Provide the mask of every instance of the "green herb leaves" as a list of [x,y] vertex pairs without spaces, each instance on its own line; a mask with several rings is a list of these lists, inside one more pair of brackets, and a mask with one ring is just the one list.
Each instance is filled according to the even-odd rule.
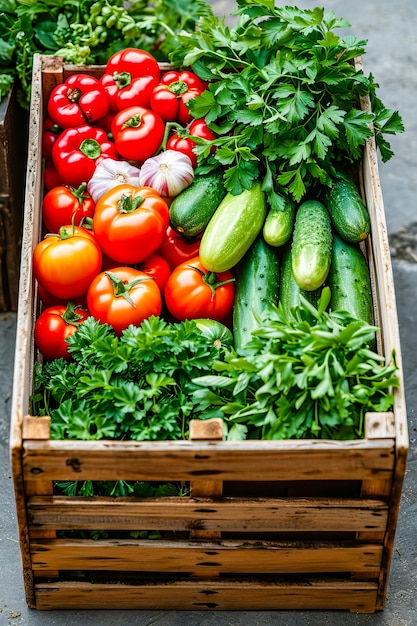
[[261,325],[253,334],[253,338],[240,352],[227,355],[224,361],[214,364],[219,377],[213,375],[200,377],[194,380],[202,387],[193,394],[196,401],[209,407],[214,403],[223,411],[231,438],[246,437],[265,439],[309,438],[352,439],[364,437],[364,414],[368,411],[389,411],[393,404],[392,388],[399,385],[394,358],[386,365],[383,358],[369,348],[377,329],[353,318],[346,312],[325,312],[329,297],[329,288],[325,287],[317,310],[301,296],[301,306],[294,313],[295,321],[288,320],[280,307],[270,308]]
[[[329,184],[338,166],[358,165],[366,139],[374,133],[384,161],[393,155],[383,134],[401,132],[403,128],[399,113],[386,109],[376,95],[376,85],[371,74],[368,78],[352,61],[365,52],[366,41],[360,41],[350,35],[341,38],[332,31],[350,24],[323,9],[303,10],[296,7],[274,7],[272,2],[250,2],[239,0],[237,14],[241,15],[236,26],[230,29],[212,15],[200,20],[198,32],[178,35],[180,44],[170,56],[173,65],[191,66],[199,76],[211,82],[207,91],[188,104],[194,118],[204,117],[213,130],[220,135],[219,139],[197,147],[196,152],[204,157],[200,162],[200,172],[206,172],[221,165],[225,168],[225,182],[228,190],[237,195],[255,179],[261,178],[271,206],[283,207],[284,197],[289,194],[298,202],[316,185]],[[361,110],[360,99],[368,95],[374,108],[373,113]],[[209,153],[209,146],[217,146],[216,152]]]
[[[171,324],[159,318],[152,317],[144,321],[140,327],[130,326],[118,339],[110,326],[100,324],[90,316],[79,328],[72,338],[67,341],[74,360],[68,363],[61,359],[36,366],[34,378],[35,392],[32,398],[32,409],[36,415],[47,414],[51,415],[51,437],[55,439],[79,439],[83,440],[106,439],[162,440],[188,438],[188,419],[199,416],[201,410],[192,402],[192,393],[196,387],[191,379],[212,371],[212,363],[223,356],[223,348],[216,347],[212,339],[205,337],[191,321],[175,324]],[[222,414],[215,410],[217,417]]]

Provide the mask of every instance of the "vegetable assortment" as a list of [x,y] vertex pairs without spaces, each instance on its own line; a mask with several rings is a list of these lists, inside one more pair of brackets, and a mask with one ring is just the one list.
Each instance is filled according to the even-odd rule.
[[[33,265],[43,309],[35,325],[35,341],[45,360],[35,370],[34,413],[51,415],[53,437],[158,439],[187,437],[189,417],[223,417],[229,439],[307,437],[362,437],[365,410],[389,410],[393,403],[392,388],[398,384],[394,354],[384,358],[372,351],[376,333],[369,270],[360,244],[370,233],[369,216],[358,191],[355,175],[371,121],[380,133],[402,130],[398,114],[387,111],[376,97],[374,83],[353,67],[352,58],[360,53],[364,42],[338,37],[330,29],[347,25],[329,12],[238,2],[239,23],[233,33],[209,15],[201,19],[196,34],[181,33],[171,59],[176,68],[163,72],[152,54],[130,46],[109,57],[102,78],[88,81],[76,73],[50,94],[43,155],[46,162],[43,219],[47,234],[34,250]],[[356,109],[358,97],[370,93],[377,109],[373,114]],[[65,337],[66,349],[49,350],[55,336]],[[390,151],[380,136],[379,144],[386,158]]]

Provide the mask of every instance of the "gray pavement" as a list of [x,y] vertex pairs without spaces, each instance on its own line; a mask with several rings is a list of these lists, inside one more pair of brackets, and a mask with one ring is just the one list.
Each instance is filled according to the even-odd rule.
[[[414,626],[417,622],[417,452],[416,444],[417,336],[414,326],[417,314],[417,215],[416,211],[417,145],[415,98],[417,91],[417,39],[414,32],[417,19],[417,3],[410,0],[328,0],[324,2],[301,1],[284,3],[309,8],[324,6],[350,21],[353,35],[368,39],[365,70],[373,73],[380,86],[379,94],[387,106],[400,110],[407,131],[391,140],[396,155],[393,160],[381,166],[380,171],[392,256],[399,319],[409,425],[410,449],[385,611],[371,615],[360,615],[341,612],[292,612],[288,611],[242,612],[122,611],[67,611],[39,612],[26,608],[16,527],[15,506],[9,462],[8,443],[16,316],[12,313],[0,314],[0,470],[3,480],[0,498],[0,626],[99,625],[111,624],[117,626],[160,624],[166,626],[175,626],[180,624],[233,626],[251,624],[258,626],[277,624],[289,626],[363,625],[392,626]],[[219,15],[229,15],[236,5],[229,0],[211,1]]]

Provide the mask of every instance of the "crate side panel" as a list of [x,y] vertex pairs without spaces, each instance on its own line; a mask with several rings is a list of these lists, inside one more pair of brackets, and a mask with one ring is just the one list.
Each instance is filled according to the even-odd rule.
[[44,583],[36,585],[37,608],[41,610],[68,609],[110,609],[116,606],[120,609],[175,610],[261,610],[324,609],[347,610],[372,613],[375,609],[376,591],[375,583],[361,583],[348,580],[333,581],[307,580],[299,583],[263,582],[242,580],[229,582],[219,581],[196,582],[151,583],[144,585],[102,584],[68,582],[56,583]]
[[309,480],[378,479],[389,479],[392,475],[394,460],[394,440],[370,441],[359,440],[346,442],[297,441],[257,442],[205,442],[194,443],[182,441],[164,442],[132,442],[26,441],[24,455],[25,480],[43,479],[60,480],[146,480],[150,481],[208,479],[225,481],[264,480]]

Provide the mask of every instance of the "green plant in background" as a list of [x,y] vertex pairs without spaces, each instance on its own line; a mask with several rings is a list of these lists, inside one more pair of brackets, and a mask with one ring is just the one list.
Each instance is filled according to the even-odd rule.
[[14,81],[18,79],[20,91],[19,98],[20,104],[27,109],[30,95],[33,55],[37,53],[60,55],[66,62],[79,65],[88,64],[105,64],[111,54],[127,46],[137,47],[149,51],[159,60],[167,60],[169,53],[178,45],[176,34],[181,31],[193,31],[200,16],[211,14],[211,7],[203,0],[137,0],[129,3],[122,0],[19,0],[0,0],[0,99],[6,95]]

